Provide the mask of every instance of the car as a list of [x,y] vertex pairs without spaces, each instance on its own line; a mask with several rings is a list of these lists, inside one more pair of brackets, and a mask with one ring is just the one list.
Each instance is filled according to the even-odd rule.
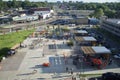
[[120,59],[120,54],[117,54],[113,56],[115,57],[113,58]]
[[102,80],[120,80],[120,73],[107,72],[107,73],[102,74]]

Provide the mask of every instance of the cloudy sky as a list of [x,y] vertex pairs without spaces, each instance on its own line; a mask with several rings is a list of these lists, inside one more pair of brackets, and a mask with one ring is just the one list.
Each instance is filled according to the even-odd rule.
[[[120,2],[120,0],[63,0],[66,1],[77,1],[90,2],[101,2],[99,3],[108,2]],[[53,2],[60,1],[64,1],[62,0],[28,0],[31,1],[44,1]]]

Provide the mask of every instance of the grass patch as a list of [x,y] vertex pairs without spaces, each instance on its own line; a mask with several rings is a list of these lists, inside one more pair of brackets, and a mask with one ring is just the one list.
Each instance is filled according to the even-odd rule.
[[34,29],[30,30],[27,30],[15,32],[9,34],[1,35],[0,36],[0,56],[5,56],[7,52],[10,48],[16,44],[22,42],[25,38],[29,37],[27,36],[34,32]]

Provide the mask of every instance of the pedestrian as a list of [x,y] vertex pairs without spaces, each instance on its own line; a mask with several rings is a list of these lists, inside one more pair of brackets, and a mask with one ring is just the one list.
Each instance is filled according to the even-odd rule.
[[65,64],[68,64],[68,60],[66,58],[65,60]]
[[112,59],[109,60],[109,65],[113,64],[112,63]]
[[22,43],[20,41],[20,49],[22,47]]
[[44,57],[44,53],[42,53],[42,57]]
[[66,67],[66,71],[67,73],[69,69],[67,68],[69,67]]
[[73,68],[71,68],[70,71],[71,75],[73,75]]

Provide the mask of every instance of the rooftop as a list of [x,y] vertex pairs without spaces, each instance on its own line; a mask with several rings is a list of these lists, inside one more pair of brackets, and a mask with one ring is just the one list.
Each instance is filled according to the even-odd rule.
[[31,11],[50,11],[50,8],[32,8]]
[[85,30],[75,30],[74,33],[77,33],[86,34],[89,33]]
[[110,50],[103,46],[93,46],[95,47],[89,46],[85,46],[81,47],[81,48],[85,55],[86,54],[110,54],[112,52]]
[[91,48],[97,53],[111,53],[110,50],[103,46],[96,46]]
[[94,37],[90,37],[89,36],[85,37],[75,37],[75,40],[82,42],[83,41],[97,41]]
[[88,37],[84,37],[82,38],[86,41],[95,41],[97,40],[93,37],[90,37],[86,36]]
[[120,24],[120,19],[107,19],[108,22],[117,23],[115,24]]

